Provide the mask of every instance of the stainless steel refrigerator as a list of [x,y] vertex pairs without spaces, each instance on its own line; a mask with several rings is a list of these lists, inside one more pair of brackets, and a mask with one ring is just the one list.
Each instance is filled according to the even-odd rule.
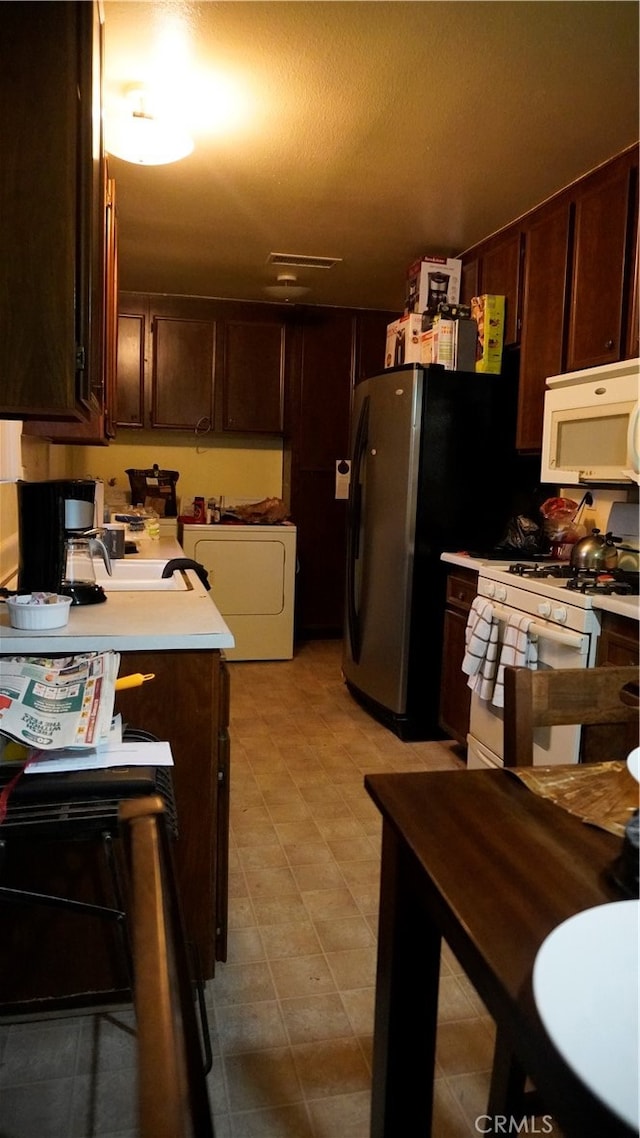
[[517,380],[512,376],[452,372],[415,365],[392,368],[356,386],[352,419],[350,495],[348,509],[347,568],[343,673],[352,695],[404,740],[442,738],[438,722],[446,569],[439,556],[444,551],[487,551],[503,536],[514,475]]

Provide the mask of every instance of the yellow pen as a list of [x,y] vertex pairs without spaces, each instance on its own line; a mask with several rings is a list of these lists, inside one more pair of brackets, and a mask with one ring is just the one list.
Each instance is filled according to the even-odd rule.
[[118,678],[115,682],[115,691],[123,690],[139,686],[145,682],[155,678],[155,674],[146,674],[137,673]]

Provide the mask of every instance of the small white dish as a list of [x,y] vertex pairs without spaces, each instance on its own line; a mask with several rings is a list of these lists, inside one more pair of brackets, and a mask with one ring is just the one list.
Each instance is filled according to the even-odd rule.
[[65,626],[68,622],[71,603],[71,598],[52,594],[45,594],[45,596],[56,596],[55,601],[46,602],[42,600],[37,601],[33,599],[33,593],[7,597],[6,602],[8,608],[11,626],[18,629],[35,630],[51,629]]
[[551,1040],[564,1059],[586,1086],[620,1118],[637,1130],[639,1120],[638,1051],[638,941],[640,915],[640,900],[624,900],[597,906],[574,915],[551,932],[538,951],[533,970],[533,992],[539,1015]]
[[640,782],[640,746],[631,751],[627,757],[627,767],[629,771],[636,780],[636,781]]

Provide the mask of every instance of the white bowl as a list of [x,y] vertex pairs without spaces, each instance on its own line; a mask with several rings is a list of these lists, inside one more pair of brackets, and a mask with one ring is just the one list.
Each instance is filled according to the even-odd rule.
[[72,602],[70,597],[57,596],[55,602],[49,603],[37,602],[32,599],[32,594],[7,597],[6,602],[9,612],[11,626],[18,629],[38,630],[56,628],[64,626],[68,623],[70,606]]

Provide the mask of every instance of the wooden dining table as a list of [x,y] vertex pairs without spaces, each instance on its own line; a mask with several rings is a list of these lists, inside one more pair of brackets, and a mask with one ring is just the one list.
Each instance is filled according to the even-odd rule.
[[[496,1023],[496,1048],[486,1116],[511,1116],[527,1075],[534,1084],[544,1112],[556,1120],[566,1138],[628,1138],[637,1133],[605,1106],[576,1076],[552,1044],[538,1015],[532,989],[532,970],[538,950],[550,932],[577,912],[625,898],[609,872],[621,850],[621,838],[587,823],[529,789],[508,770],[454,771],[366,775],[365,787],[382,814],[383,824],[372,1090],[371,1138],[427,1138],[431,1135],[441,940],[447,942]],[[489,1129],[484,1115],[480,1133],[524,1132]]]

